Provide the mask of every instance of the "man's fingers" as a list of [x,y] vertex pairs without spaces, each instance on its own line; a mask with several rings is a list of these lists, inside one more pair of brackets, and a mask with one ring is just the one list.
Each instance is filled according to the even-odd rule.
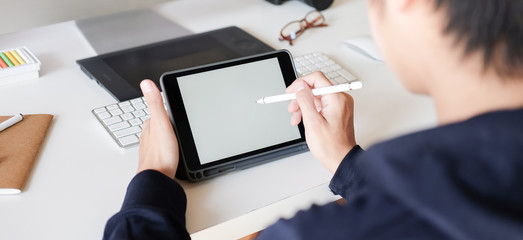
[[299,110],[299,106],[296,100],[291,100],[289,103],[288,107],[288,111],[291,113],[295,112]]
[[155,116],[154,118],[167,116],[166,113],[161,94],[159,90],[153,81],[146,79],[141,82],[140,85],[143,94],[148,105],[149,110],[151,116]]
[[332,84],[325,76],[321,71],[317,71],[303,76],[295,80],[286,90],[287,93],[293,93],[297,91],[304,86],[302,84],[306,84],[312,88],[318,88],[323,87],[332,86]]
[[311,88],[319,88],[323,87],[332,86],[332,84],[321,71],[315,71],[315,72],[305,75],[301,77]]
[[296,99],[300,107],[301,111],[301,116],[302,114],[304,124],[307,124],[307,122],[313,122],[321,120],[323,120],[323,117],[318,113],[316,105],[314,95],[313,97],[312,90],[307,86],[303,86],[305,87],[297,92],[296,93]]
[[286,88],[286,93],[295,93],[298,89],[303,88],[304,83],[303,79],[299,78],[292,83],[292,84]]
[[293,112],[291,117],[291,121],[290,122],[291,126],[296,126],[301,122],[302,114],[301,116],[301,111],[295,111],[297,112]]

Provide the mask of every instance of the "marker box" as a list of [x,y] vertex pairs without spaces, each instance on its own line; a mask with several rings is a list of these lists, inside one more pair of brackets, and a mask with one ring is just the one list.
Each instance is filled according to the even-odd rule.
[[22,81],[26,80],[35,79],[39,78],[39,73],[41,62],[37,59],[33,53],[29,51],[26,47],[21,47],[17,48],[0,50],[0,85]]

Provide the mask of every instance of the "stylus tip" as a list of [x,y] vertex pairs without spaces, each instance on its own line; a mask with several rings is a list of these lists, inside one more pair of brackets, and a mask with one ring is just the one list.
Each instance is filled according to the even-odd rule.
[[255,102],[259,104],[264,104],[265,103],[263,98],[259,99]]

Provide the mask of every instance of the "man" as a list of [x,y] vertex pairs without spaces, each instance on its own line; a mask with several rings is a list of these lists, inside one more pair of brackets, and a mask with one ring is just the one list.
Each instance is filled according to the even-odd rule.
[[[314,73],[298,79],[288,88],[287,92],[297,92],[297,99],[290,103],[291,124],[295,125],[303,121],[306,131],[308,146],[315,157],[328,169],[335,174],[329,187],[349,201],[344,205],[333,203],[299,212],[291,219],[281,220],[261,233],[258,239],[522,239],[523,233],[523,123],[523,0],[487,0],[479,2],[471,0],[369,0],[369,15],[374,36],[388,63],[406,88],[415,93],[426,94],[433,98],[436,106],[439,126],[375,145],[365,152],[356,145],[353,127],[353,99],[347,94],[342,93],[313,97],[310,89],[330,85],[321,73]],[[145,124],[141,139],[138,175],[131,182],[121,211],[110,219],[106,227],[104,239],[186,239],[190,237],[185,229],[185,196],[180,186],[172,180],[178,163],[177,141],[173,133],[158,90],[151,81],[144,81],[141,86],[151,112],[151,120]]]

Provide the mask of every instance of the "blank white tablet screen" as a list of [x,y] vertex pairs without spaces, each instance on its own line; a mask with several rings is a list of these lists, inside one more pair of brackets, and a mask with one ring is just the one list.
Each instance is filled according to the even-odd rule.
[[300,138],[299,128],[289,125],[290,115],[287,110],[287,102],[264,104],[257,104],[256,100],[262,97],[284,93],[286,87],[284,81],[277,58],[273,58],[264,60],[210,71],[178,77],[178,83],[201,165],[218,160]]

